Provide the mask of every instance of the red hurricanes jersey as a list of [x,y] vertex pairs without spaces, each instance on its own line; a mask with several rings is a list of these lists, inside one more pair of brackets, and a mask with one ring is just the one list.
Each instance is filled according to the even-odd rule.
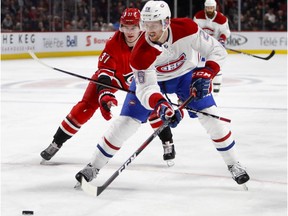
[[211,19],[207,17],[204,10],[197,12],[196,15],[194,17],[194,21],[206,32],[218,40],[221,38],[222,39],[225,41],[230,35],[230,31],[228,23],[228,20],[222,13],[215,11],[215,16]]
[[104,49],[99,57],[98,66],[98,72],[97,70],[98,77],[104,75],[110,77],[113,86],[117,86],[126,89],[128,89],[131,83],[133,77],[133,73],[131,67],[130,69],[129,60],[132,48],[128,47],[127,43],[125,41],[123,32],[117,31],[112,37],[106,44]]

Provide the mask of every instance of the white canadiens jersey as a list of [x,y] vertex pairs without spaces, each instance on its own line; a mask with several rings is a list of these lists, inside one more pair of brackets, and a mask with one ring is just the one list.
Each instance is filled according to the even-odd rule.
[[147,35],[143,33],[138,40],[131,54],[130,63],[133,70],[136,83],[136,95],[146,109],[153,109],[149,104],[149,99],[152,94],[156,92],[161,92],[157,82],[170,80],[188,73],[196,67],[198,63],[198,53],[207,57],[206,66],[209,65],[209,67],[217,73],[224,62],[227,55],[226,51],[220,43],[214,38],[210,36],[197,26],[197,24],[188,18],[177,18],[171,19],[171,23],[169,29],[169,36],[167,41],[161,45],[155,44],[150,41]]
[[210,35],[217,39],[217,40],[222,39],[225,41],[230,35],[231,34],[228,23],[228,20],[222,13],[215,11],[215,14],[213,18],[211,19],[207,17],[204,10],[203,10],[201,11],[200,11],[195,15],[193,20],[206,32]]

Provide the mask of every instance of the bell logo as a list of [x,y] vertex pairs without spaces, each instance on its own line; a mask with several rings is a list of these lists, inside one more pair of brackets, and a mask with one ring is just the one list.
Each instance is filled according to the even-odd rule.
[[66,38],[66,43],[67,47],[77,47],[77,36],[75,35],[72,37],[70,37],[69,34]]

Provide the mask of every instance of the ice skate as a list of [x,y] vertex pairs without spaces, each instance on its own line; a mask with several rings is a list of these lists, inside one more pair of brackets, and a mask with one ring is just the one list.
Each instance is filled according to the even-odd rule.
[[167,141],[163,143],[162,142],[164,151],[163,158],[163,160],[167,162],[168,167],[170,167],[174,165],[175,164],[173,160],[174,159],[175,159],[176,152],[175,151],[174,147],[173,140],[169,141]]
[[41,152],[41,154],[40,154],[43,159],[41,163],[46,162],[44,161],[49,161],[58,151],[61,147],[63,145],[58,145],[54,142],[52,142],[46,149]]
[[245,186],[244,189],[247,188],[245,184],[243,183],[246,183],[250,178],[245,169],[239,162],[238,162],[233,165],[228,165],[228,170],[229,170],[231,174],[233,179],[240,185],[244,185]]
[[81,180],[83,176],[87,182],[91,182],[95,177],[96,179],[98,172],[99,174],[99,169],[98,169],[94,167],[89,163],[86,167],[77,173],[75,177],[78,182],[81,183]]

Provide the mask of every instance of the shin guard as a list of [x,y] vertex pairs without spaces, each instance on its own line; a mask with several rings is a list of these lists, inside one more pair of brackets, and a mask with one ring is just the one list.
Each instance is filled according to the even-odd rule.
[[105,132],[104,136],[101,140],[97,145],[96,150],[93,155],[92,162],[93,166],[97,168],[97,169],[101,169],[116,153],[121,147],[124,141],[125,141],[137,131],[141,124],[140,122],[130,117],[123,116],[119,116],[110,126],[108,130]]

